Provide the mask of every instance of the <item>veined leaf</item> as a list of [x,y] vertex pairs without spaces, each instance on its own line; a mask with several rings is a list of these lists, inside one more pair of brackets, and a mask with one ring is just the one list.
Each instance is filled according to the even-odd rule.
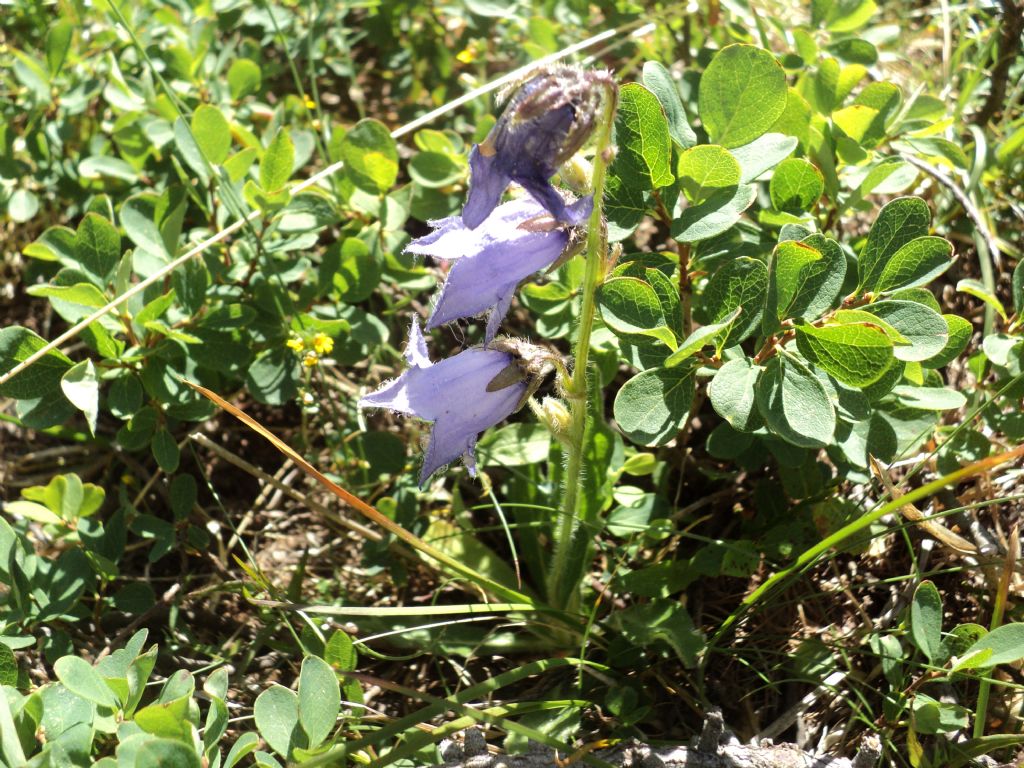
[[694,394],[694,370],[686,366],[677,366],[673,368],[652,368],[638,374],[624,384],[616,396],[613,407],[614,416],[620,428],[632,441],[644,445],[661,445],[672,439],[683,425],[688,417]]
[[295,147],[286,129],[280,129],[265,151],[259,166],[259,172],[260,186],[264,192],[272,193],[282,189],[292,174],[295,158]]
[[701,298],[708,321],[712,323],[719,323],[738,308],[742,309],[722,347],[728,347],[743,341],[753,333],[761,322],[768,290],[769,280],[767,267],[762,261],[749,257],[739,257],[726,262],[708,281]]
[[770,197],[774,208],[779,211],[798,213],[811,211],[824,191],[823,177],[816,167],[803,158],[788,158],[780,163],[773,174],[769,186]]
[[991,648],[993,654],[987,658],[987,665],[991,666],[1012,663],[1024,657],[1024,623],[1014,623],[1000,626],[994,629],[971,646],[965,654],[967,655]]
[[932,236],[918,237],[907,243],[894,253],[882,270],[874,288],[877,293],[889,292],[901,288],[908,288],[927,284],[948,269],[952,263],[952,244],[943,238]]
[[664,367],[673,367],[693,356],[706,346],[713,345],[717,355],[720,355],[725,341],[729,337],[733,324],[740,316],[742,309],[738,307],[721,321],[704,326],[693,331],[665,361]]
[[908,340],[909,344],[895,347],[894,354],[897,359],[909,362],[920,362],[925,361],[939,354],[945,347],[949,338],[949,329],[943,317],[927,306],[912,301],[887,300],[865,305],[863,309],[887,322]]
[[762,419],[755,403],[755,384],[762,369],[745,356],[728,362],[720,368],[708,386],[708,395],[714,409],[729,425],[742,432],[749,432],[761,426]]
[[787,96],[785,72],[770,52],[750,45],[735,44],[728,46],[717,53],[701,77],[699,93],[699,111],[701,119],[712,141],[728,148],[747,144],[768,131],[785,110]]
[[615,163],[616,173],[629,183],[647,190],[671,185],[675,180],[671,166],[672,147],[667,119],[656,96],[641,84],[631,83],[620,88],[620,100],[616,122],[616,140],[620,151]]
[[833,316],[834,321],[840,323],[865,323],[874,325],[881,329],[894,345],[909,345],[910,341],[891,325],[872,313],[859,309],[842,309],[836,311]]
[[845,255],[836,241],[823,235],[816,233],[803,238],[802,243],[818,251],[821,255],[821,259],[805,266],[798,275],[797,288],[789,306],[789,316],[815,319],[837,305],[846,275],[847,263]]
[[668,325],[664,316],[661,302],[653,287],[643,280],[633,277],[616,277],[608,280],[600,286],[597,296],[597,304],[606,325],[618,335],[636,343],[646,343],[649,339],[660,341],[671,349],[676,349],[677,340]]
[[103,216],[90,212],[81,221],[75,235],[75,255],[82,268],[95,278],[98,285],[104,285],[110,278],[121,256],[121,241],[120,236],[112,224]]
[[848,323],[821,327],[809,325],[799,325],[796,330],[796,339],[799,350],[806,358],[844,384],[855,387],[864,387],[877,381],[885,372],[893,359],[893,344],[884,331],[874,324]]
[[672,236],[678,241],[691,243],[711,238],[723,233],[736,224],[743,212],[752,205],[756,197],[756,186],[752,184],[741,184],[737,187],[721,189],[700,204],[687,207],[673,223],[671,229]]
[[377,120],[367,118],[360,121],[345,134],[341,146],[341,155],[346,164],[346,174],[358,188],[372,194],[385,195],[396,182],[398,173],[398,153],[395,141],[386,127]]
[[793,445],[810,448],[824,447],[833,439],[836,423],[835,410],[822,383],[816,375],[794,357],[780,354],[770,358],[758,378],[754,388],[758,409],[766,424],[772,432]]
[[785,318],[799,318],[816,319],[836,303],[845,277],[846,267],[845,257],[836,242],[819,234],[813,234],[800,241],[784,241],[778,244],[772,256],[767,304],[762,329],[765,333],[774,332],[778,325],[777,320]]
[[[24,400],[56,397],[64,399],[60,392],[60,382],[64,373],[73,366],[71,360],[59,350],[52,350],[29,367],[0,386],[0,396]],[[0,373],[5,373],[10,370],[46,345],[46,341],[29,329],[18,326],[11,326],[0,330]]]
[[229,153],[231,145],[231,135],[230,126],[223,114],[217,107],[207,104],[202,104],[196,108],[191,121],[191,129],[197,145],[210,163],[215,165],[222,164],[226,159]]
[[657,97],[665,113],[669,134],[676,143],[684,149],[694,146],[698,140],[688,121],[678,89],[669,71],[660,62],[648,61],[643,65],[643,85]]
[[698,204],[707,200],[709,196],[720,190],[737,187],[740,180],[740,167],[738,162],[729,151],[720,146],[704,144],[692,147],[684,152],[680,159],[678,171],[682,190],[691,203]]
[[916,197],[905,197],[892,200],[881,209],[869,232],[867,240],[858,260],[860,289],[875,292],[877,283],[890,260],[903,246],[916,238],[926,236],[930,222],[930,213],[925,201]]

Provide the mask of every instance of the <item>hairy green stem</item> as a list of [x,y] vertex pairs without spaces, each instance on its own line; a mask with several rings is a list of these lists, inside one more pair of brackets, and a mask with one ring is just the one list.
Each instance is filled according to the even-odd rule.
[[607,241],[603,215],[603,197],[617,96],[613,88],[608,88],[603,99],[603,115],[599,125],[592,180],[593,210],[588,225],[585,274],[582,287],[580,318],[571,380],[563,383],[570,405],[571,420],[565,445],[566,471],[560,521],[556,528],[553,563],[548,575],[548,598],[553,606],[568,609],[573,602],[577,591],[574,584],[564,585],[572,544],[578,521],[579,495],[587,422],[588,390],[587,381],[591,333],[596,309],[596,292],[603,278],[607,254]]

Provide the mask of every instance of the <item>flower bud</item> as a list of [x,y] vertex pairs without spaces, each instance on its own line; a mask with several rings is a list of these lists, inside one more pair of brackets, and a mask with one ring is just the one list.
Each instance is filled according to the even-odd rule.
[[572,422],[570,411],[562,401],[553,397],[545,397],[541,404],[539,416],[552,434],[557,438],[567,436]]
[[559,167],[581,148],[594,129],[604,93],[614,93],[614,83],[609,73],[568,67],[557,67],[542,71],[522,85],[509,102],[505,110],[484,142],[474,147],[470,156],[471,178],[469,198],[463,212],[463,221],[470,230],[481,224],[495,207],[510,180],[519,183],[559,221],[568,224],[581,224],[589,215],[593,200],[583,198],[568,206],[549,181]]

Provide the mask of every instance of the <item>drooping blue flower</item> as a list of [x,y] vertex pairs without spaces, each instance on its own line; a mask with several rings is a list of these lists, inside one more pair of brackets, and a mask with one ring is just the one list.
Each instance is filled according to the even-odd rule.
[[[434,304],[427,328],[433,329],[459,318],[472,317],[490,311],[484,342],[489,343],[495,336],[501,321],[507,313],[517,286],[532,274],[546,269],[556,262],[569,244],[570,234],[565,228],[556,224],[538,202],[528,197],[502,204],[495,209],[480,227],[473,229],[466,227],[461,217],[453,216],[429,223],[435,228],[432,233],[411,242],[406,248],[406,252],[454,262]],[[590,198],[586,198],[586,204],[580,207],[589,213]]]
[[524,401],[528,387],[525,375],[507,375],[518,360],[511,352],[496,349],[470,348],[437,363],[430,362],[418,321],[414,321],[405,355],[410,367],[396,379],[360,399],[359,406],[365,408],[385,408],[434,422],[420,477],[421,487],[436,470],[461,456],[470,472],[475,475],[474,448],[479,434],[514,413]]
[[592,208],[584,197],[569,206],[549,181],[558,168],[580,149],[593,129],[603,90],[612,82],[608,73],[582,70],[570,67],[558,67],[543,72],[529,80],[518,90],[486,139],[473,147],[470,156],[470,191],[462,216],[465,226],[471,229],[481,225],[498,203],[510,181],[519,183],[560,222],[574,225],[583,223]]

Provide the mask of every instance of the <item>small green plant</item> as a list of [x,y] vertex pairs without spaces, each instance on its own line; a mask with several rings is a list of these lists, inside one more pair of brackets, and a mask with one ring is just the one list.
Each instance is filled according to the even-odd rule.
[[[934,583],[926,580],[918,585],[907,613],[905,630],[870,635],[870,649],[880,661],[882,674],[889,687],[884,700],[882,718],[886,725],[905,728],[911,764],[915,766],[962,766],[1001,743],[1011,743],[1001,736],[985,737],[982,729],[975,729],[975,738],[966,740],[953,738],[969,730],[972,710],[964,704],[967,693],[979,685],[987,686],[996,667],[1024,659],[1024,628],[1020,623],[997,626],[990,631],[975,623],[959,624],[947,632],[942,629],[943,601]],[[976,714],[983,724],[985,713],[982,707]]]
[[[196,675],[181,669],[164,680],[154,700],[144,701],[159,651],[156,645],[145,648],[147,632],[141,629],[122,647],[92,664],[75,655],[60,656],[52,665],[57,679],[24,696],[6,679],[0,699],[0,752],[6,765],[33,766],[52,765],[55,761],[74,766],[173,765],[230,768],[252,753],[258,765],[279,766],[294,757],[306,759],[328,748],[339,727],[352,725],[362,715],[360,686],[349,680],[342,685],[348,700],[343,711],[338,674],[354,669],[357,657],[349,637],[337,631],[326,644],[324,658],[309,655],[303,660],[295,692],[276,684],[259,694],[254,709],[256,731],[247,729],[225,742],[230,723],[227,668],[219,667],[206,675],[198,692]],[[280,758],[258,749],[261,738]]]

